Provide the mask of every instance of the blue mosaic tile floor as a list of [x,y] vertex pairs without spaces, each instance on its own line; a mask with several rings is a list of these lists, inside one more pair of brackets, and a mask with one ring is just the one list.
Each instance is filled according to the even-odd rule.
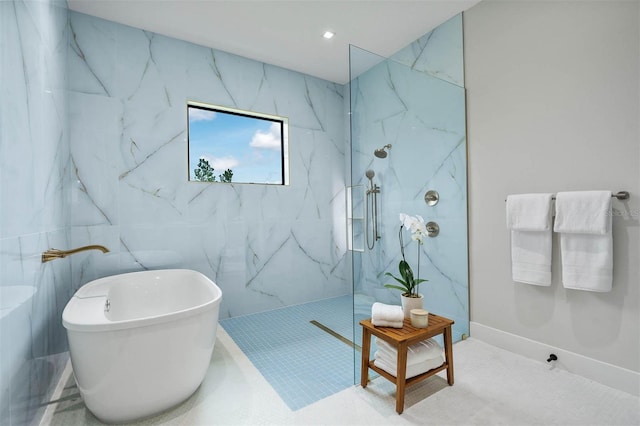
[[321,399],[354,385],[354,348],[309,322],[315,320],[353,342],[353,315],[352,296],[348,295],[255,314],[221,320],[220,324],[290,408],[295,411]]

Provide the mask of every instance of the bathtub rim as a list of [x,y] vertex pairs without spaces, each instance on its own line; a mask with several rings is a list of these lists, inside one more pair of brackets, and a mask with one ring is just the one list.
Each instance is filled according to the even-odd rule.
[[[79,288],[66,305],[63,311],[62,318],[63,325],[66,330],[76,332],[104,332],[146,327],[179,320],[200,314],[210,309],[218,308],[222,297],[222,291],[219,286],[208,277],[200,272],[188,269],[158,269],[160,270],[139,271],[113,275],[90,281]],[[116,321],[109,320],[104,314],[104,306],[108,294],[87,295],[81,297],[77,295],[84,289],[85,293],[89,289],[109,280],[113,280],[117,277],[125,277],[134,275],[159,273],[163,271],[195,274],[204,279],[207,286],[213,286],[215,293],[211,299],[201,304],[192,306],[188,308],[162,314]],[[90,305],[89,311],[93,321],[87,322],[81,322],[84,318],[74,312],[81,309],[77,304]]]

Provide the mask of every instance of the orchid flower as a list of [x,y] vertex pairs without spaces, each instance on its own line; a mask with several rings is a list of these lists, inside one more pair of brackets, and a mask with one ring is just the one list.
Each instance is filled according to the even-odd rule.
[[[421,216],[417,215],[415,217],[400,213],[399,217],[401,224],[399,231],[399,239],[402,258],[399,264],[399,270],[401,277],[397,277],[388,272],[384,274],[393,278],[402,286],[395,284],[385,284],[385,287],[402,290],[404,295],[417,295],[419,284],[428,280],[419,278],[420,262],[420,247],[423,243],[423,238],[428,235],[425,222]],[[411,239],[418,242],[418,270],[418,277],[414,278],[413,272],[404,255],[404,247],[402,233],[402,228],[407,228],[411,233]]]
[[423,218],[419,215],[416,215],[415,217],[400,213],[399,217],[402,225],[410,231],[412,240],[417,241],[421,244],[423,243],[423,238],[428,235],[425,222]]

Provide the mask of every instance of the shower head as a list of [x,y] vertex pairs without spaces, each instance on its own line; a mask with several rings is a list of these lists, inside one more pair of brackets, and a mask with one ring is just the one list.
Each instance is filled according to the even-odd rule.
[[376,187],[373,182],[373,177],[375,176],[375,172],[373,170],[369,169],[367,171],[366,169],[365,176],[368,178],[370,182],[370,186],[371,190],[368,190],[367,193],[368,195],[371,191],[375,190]]
[[374,155],[379,158],[386,158],[388,154],[385,150],[385,149],[389,149],[393,148],[391,144],[388,144],[379,149],[375,149],[374,151]]
[[372,170],[370,169],[365,172],[365,176],[370,180],[372,180],[375,175],[375,172]]
[[384,149],[377,149],[374,151],[374,155],[379,158],[385,158],[387,157],[387,153]]

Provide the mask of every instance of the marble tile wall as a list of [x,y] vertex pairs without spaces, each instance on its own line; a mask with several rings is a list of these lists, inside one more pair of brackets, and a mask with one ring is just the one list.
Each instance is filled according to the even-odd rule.
[[[364,191],[370,184],[364,173],[371,169],[375,173],[374,182],[382,188],[378,198],[378,221],[381,238],[371,250],[367,248],[364,233],[354,235],[354,246],[365,248],[362,252],[354,252],[354,282],[357,314],[367,315],[374,300],[399,305],[400,291],[387,289],[383,285],[394,281],[385,272],[398,276],[398,263],[401,258],[398,236],[399,214],[420,215],[427,221],[436,221],[440,227],[439,237],[427,239],[420,250],[420,277],[430,281],[421,285],[425,309],[455,319],[454,336],[458,341],[463,333],[468,334],[469,309],[468,300],[465,100],[462,59],[462,18],[459,14],[386,60],[368,57],[371,53],[352,50],[352,58],[377,64],[353,80],[351,86],[352,140],[352,183],[358,191]],[[405,230],[404,238],[406,259],[417,273],[418,247]],[[424,200],[425,191],[437,189],[441,198],[437,206],[429,207]],[[388,144],[393,145],[385,159],[374,157],[374,150]],[[362,204],[366,198],[361,193],[354,205],[358,212],[355,216],[363,216],[366,211]]]
[[40,254],[49,247],[67,247],[69,240],[69,212],[66,198],[69,172],[69,139],[66,90],[67,16],[66,2],[61,0],[43,1],[15,1],[0,1],[0,294],[0,424],[13,426],[31,423],[43,409],[42,402],[47,401],[68,357],[66,338],[61,322],[61,312],[72,293],[70,262],[41,264]]
[[[107,245],[113,252],[74,259],[75,288],[98,276],[143,268],[182,267],[198,270],[213,279],[223,290],[221,318],[245,314],[350,293],[352,284],[346,270],[345,219],[345,151],[348,147],[344,129],[346,115],[343,107],[345,87],[295,72],[70,11],[71,49],[69,59],[69,84],[70,147],[74,179],[70,191],[73,227],[71,239],[76,246],[90,243]],[[186,100],[194,101],[289,117],[290,187],[243,184],[208,184],[187,181]]]
[[[63,307],[77,288],[94,278],[115,273],[154,268],[179,267],[198,269],[214,279],[226,294],[221,317],[249,313],[348,293],[352,290],[346,271],[344,170],[345,138],[344,87],[294,72],[69,11],[63,2],[0,2],[2,29],[2,94],[0,154],[2,211],[0,228],[2,375],[0,424],[27,424],[36,419],[67,357],[66,338],[60,320]],[[289,117],[290,132],[291,183],[290,187],[253,185],[214,185],[186,182],[186,100],[195,100]],[[85,253],[42,265],[39,255],[49,247],[69,248],[94,243],[107,245],[112,253]]]
[[[37,419],[68,356],[61,311],[75,290],[92,279],[116,273],[155,268],[178,267],[197,269],[215,280],[224,293],[221,318],[351,293],[351,264],[345,242],[345,189],[347,162],[354,160],[354,183],[363,184],[364,170],[373,166],[388,198],[382,211],[384,239],[373,254],[379,265],[368,271],[375,258],[360,256],[354,274],[365,277],[357,291],[368,295],[380,286],[380,275],[397,259],[396,226],[398,210],[440,219],[446,239],[438,239],[425,249],[426,269],[438,271],[430,298],[442,293],[466,300],[466,274],[451,247],[462,242],[463,234],[452,231],[466,211],[463,121],[447,113],[461,108],[462,65],[448,53],[456,23],[438,29],[399,52],[393,61],[372,70],[358,82],[360,112],[376,124],[358,134],[364,141],[351,154],[348,142],[348,88],[288,70],[66,10],[64,0],[30,1],[0,1],[0,177],[0,299],[1,303],[0,338],[0,424],[25,425]],[[186,100],[192,100],[289,117],[291,186],[187,183]],[[39,254],[50,247],[68,248],[99,243],[111,248],[110,254],[90,252],[42,265]],[[428,74],[426,86],[452,99],[437,107],[408,97],[416,74]],[[428,214],[421,211],[421,192],[433,184],[449,195],[449,200]],[[367,85],[376,86],[380,81],[393,82],[395,89],[382,94],[383,105],[370,106]],[[402,151],[402,144],[411,145],[420,130],[421,140],[439,137],[440,147],[426,154],[417,147]],[[397,107],[406,101],[435,114],[428,122]],[[396,144],[386,163],[373,159],[373,149],[389,141]],[[423,159],[415,168],[400,167],[401,162],[418,157]],[[418,127],[411,136],[400,128],[407,123]],[[416,188],[402,188],[403,181],[419,181]],[[418,172],[428,166],[434,170],[426,176]]]
[[441,80],[447,81],[460,87],[464,87],[463,23],[462,14],[458,14],[394,54],[389,58],[394,61],[408,66],[413,70],[421,72]]

